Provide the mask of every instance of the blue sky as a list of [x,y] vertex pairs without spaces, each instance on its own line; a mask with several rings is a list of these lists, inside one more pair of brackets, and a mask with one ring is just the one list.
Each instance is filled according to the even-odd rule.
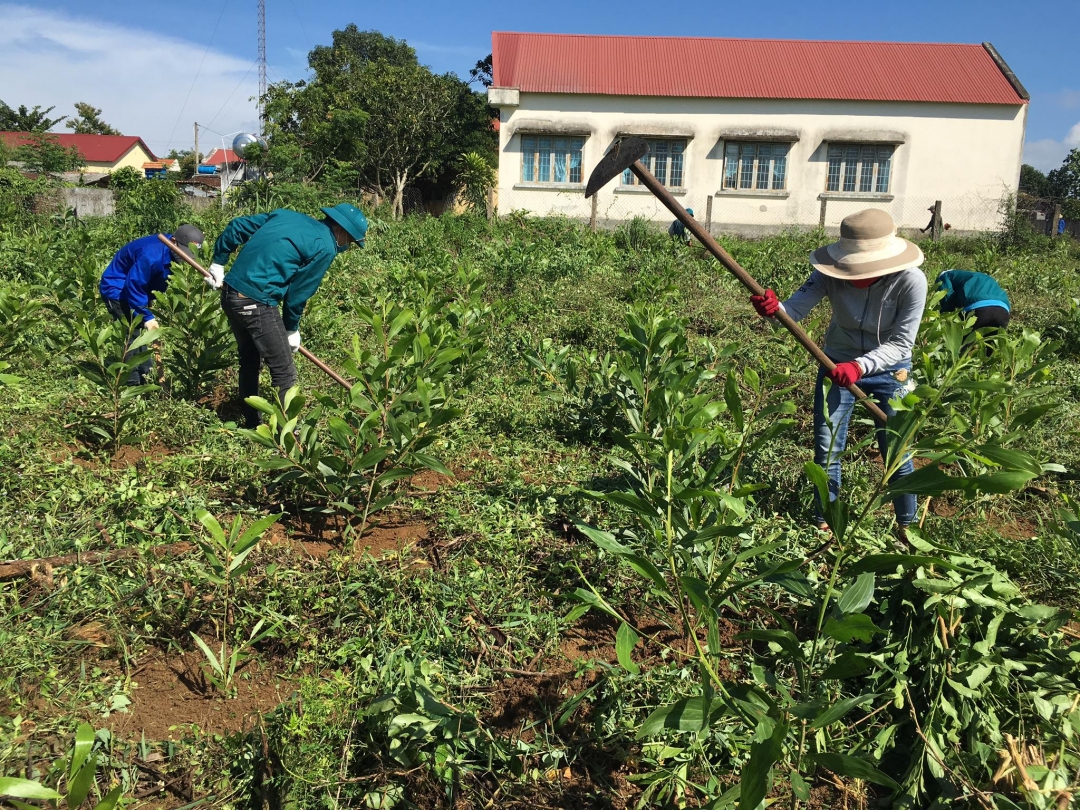
[[[269,80],[304,78],[307,52],[313,45],[329,43],[332,30],[350,23],[407,40],[432,69],[467,75],[470,66],[490,52],[490,30],[589,33],[993,43],[1032,94],[1025,159],[1045,170],[1056,167],[1070,148],[1080,146],[1080,70],[1076,58],[1076,33],[1080,28],[1080,3],[1075,0],[1024,10],[1021,4],[999,0],[911,0],[894,4],[829,0],[822,2],[721,3],[690,0],[676,6],[634,0],[598,3],[551,0],[546,3],[475,2],[460,4],[422,0],[360,4],[340,1],[266,0]],[[208,127],[201,146],[241,129],[253,129],[256,119],[251,97],[256,91],[256,0],[215,0],[191,5],[159,0],[114,0],[93,4],[80,0],[9,3],[0,0],[0,98],[9,104],[56,104],[58,113],[70,112],[74,101],[87,101],[104,110],[103,118],[129,134],[141,134],[156,151],[190,147],[193,120]]]

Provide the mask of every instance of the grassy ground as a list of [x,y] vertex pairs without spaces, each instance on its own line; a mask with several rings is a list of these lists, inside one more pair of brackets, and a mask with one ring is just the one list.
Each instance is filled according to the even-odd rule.
[[[0,774],[28,775],[65,750],[78,719],[111,731],[112,775],[136,806],[390,806],[629,807],[647,786],[640,775],[677,772],[683,754],[646,749],[633,734],[651,708],[686,692],[689,672],[662,644],[644,644],[639,675],[617,666],[615,623],[573,610],[582,572],[646,625],[654,596],[578,533],[573,519],[604,520],[604,512],[577,490],[604,487],[616,473],[608,447],[574,423],[565,406],[551,400],[524,357],[544,339],[601,353],[611,351],[631,303],[660,300],[689,319],[691,333],[737,349],[738,367],[792,373],[795,425],[756,454],[746,478],[765,486],[751,514],[756,538],[782,541],[794,555],[815,548],[821,537],[807,526],[810,406],[814,369],[789,338],[757,321],[738,285],[699,249],[682,250],[639,226],[595,235],[573,223],[510,217],[493,224],[468,217],[374,222],[366,250],[340,257],[303,320],[304,343],[333,366],[344,367],[353,332],[369,341],[352,305],[407,294],[411,273],[467,267],[484,279],[488,317],[485,366],[469,389],[454,392],[462,415],[431,450],[455,475],[426,472],[406,482],[407,494],[355,542],[342,539],[340,521],[290,513],[268,530],[226,606],[194,541],[205,534],[195,515],[204,508],[222,521],[276,512],[288,499],[253,462],[268,455],[236,430],[235,369],[225,369],[197,400],[151,392],[119,452],[85,434],[86,414],[106,409],[75,368],[83,350],[65,343],[64,312],[77,298],[34,292],[47,303],[14,340],[7,360],[20,381],[0,389],[0,560],[134,549],[113,561],[44,566],[0,585]],[[924,531],[935,544],[989,560],[1035,601],[1075,609],[1080,558],[1053,529],[1056,491],[1076,492],[1080,406],[1080,251],[1068,240],[1009,246],[989,239],[924,243],[927,275],[957,267],[992,272],[1014,298],[1015,326],[1059,340],[1051,397],[1060,406],[1032,429],[1019,446],[1068,469],[1014,495],[936,498],[926,511]],[[140,234],[131,223],[34,222],[1,235],[0,274],[7,284],[97,272],[124,241]],[[790,234],[758,242],[722,241],[752,274],[783,296],[800,284],[819,236]],[[224,625],[249,631],[261,618],[277,627],[239,671],[235,697],[226,699],[209,682],[193,633],[211,640]],[[741,768],[735,737],[711,740],[693,778],[731,784]],[[725,671],[736,682],[755,664],[749,642],[733,638],[756,618],[734,612],[722,629]],[[874,487],[880,464],[862,450],[845,464],[845,487],[862,494]],[[812,786],[811,804],[835,805],[838,790],[861,791],[820,777]],[[333,392],[331,381],[301,362],[301,387]],[[822,310],[807,325],[820,338],[829,315]],[[873,517],[884,549],[889,513]]]

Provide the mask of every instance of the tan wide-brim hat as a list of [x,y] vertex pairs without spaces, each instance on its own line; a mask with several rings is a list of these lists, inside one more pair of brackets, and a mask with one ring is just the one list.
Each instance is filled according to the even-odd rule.
[[885,275],[921,265],[924,259],[921,249],[913,243],[897,235],[893,219],[887,212],[877,209],[867,209],[844,218],[840,229],[841,237],[838,241],[815,250],[810,256],[810,263],[823,274],[843,280],[861,280]]

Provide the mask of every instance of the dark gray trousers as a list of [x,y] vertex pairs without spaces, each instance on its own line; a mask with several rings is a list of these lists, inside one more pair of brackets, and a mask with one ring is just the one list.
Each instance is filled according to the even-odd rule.
[[[279,401],[283,403],[285,393],[296,383],[297,373],[287,335],[279,309],[253,300],[224,284],[221,295],[221,303],[237,343],[239,360],[239,391],[241,400],[259,395],[259,375],[264,361],[270,372],[272,384],[277,389]],[[253,429],[260,424],[260,413],[245,403],[243,407],[246,426]]]

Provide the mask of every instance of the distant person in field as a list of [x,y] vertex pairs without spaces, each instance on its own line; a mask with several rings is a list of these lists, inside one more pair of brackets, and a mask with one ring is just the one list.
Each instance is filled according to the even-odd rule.
[[975,317],[973,329],[981,331],[1007,327],[1011,319],[1011,307],[1008,295],[995,279],[985,273],[960,270],[946,270],[937,277],[936,287],[946,293],[939,305],[940,312],[950,312],[958,310]]
[[[119,250],[105,269],[99,283],[99,291],[109,312],[115,320],[128,323],[135,317],[141,318],[141,330],[154,331],[159,328],[159,322],[150,308],[152,294],[166,290],[174,257],[172,250],[160,241],[155,233],[130,242]],[[193,257],[191,245],[201,249],[204,238],[202,231],[193,225],[183,224],[172,234],[164,235],[189,256]],[[149,359],[131,372],[126,383],[130,386],[144,385],[152,381],[153,362]],[[125,361],[131,353],[125,352]]]
[[[681,220],[675,219],[669,227],[669,236],[674,240],[680,241],[689,246],[692,240],[692,235]],[[686,211],[689,216],[694,217],[694,212],[692,208],[687,208]]]
[[1065,233],[1067,225],[1066,219],[1062,217],[1058,219],[1057,234],[1062,235]]
[[[912,350],[926,302],[927,281],[920,267],[924,257],[918,246],[896,235],[896,227],[889,213],[871,208],[844,218],[839,241],[815,250],[809,257],[814,269],[807,281],[782,304],[772,289],[751,297],[751,303],[761,316],[771,318],[782,308],[796,321],[800,321],[823,299],[828,298],[833,315],[825,335],[824,352],[836,365],[834,371],[818,370],[814,400],[814,461],[828,473],[830,501],[838,496],[841,483],[840,459],[847,443],[848,425],[856,399],[846,388],[855,383],[891,417],[890,399],[906,394],[911,372]],[[900,539],[907,542],[906,528],[915,518],[917,503],[915,494],[901,494],[893,501]],[[815,523],[820,529],[828,530],[822,507],[815,494]],[[887,459],[887,432],[879,425],[877,436],[882,457]],[[914,471],[910,457],[895,472],[897,479]],[[833,383],[826,394],[824,383],[826,377]]]
[[[221,290],[221,303],[237,343],[239,360],[239,391],[241,399],[258,395],[261,366],[265,361],[280,401],[298,379],[293,355],[301,346],[299,323],[306,303],[317,290],[335,257],[354,243],[363,246],[369,222],[357,207],[345,203],[321,209],[327,216],[321,220],[287,209],[233,219],[216,241],[208,284]],[[243,403],[246,427],[255,428],[260,422],[259,412]],[[243,247],[227,275],[224,267],[232,254]]]

